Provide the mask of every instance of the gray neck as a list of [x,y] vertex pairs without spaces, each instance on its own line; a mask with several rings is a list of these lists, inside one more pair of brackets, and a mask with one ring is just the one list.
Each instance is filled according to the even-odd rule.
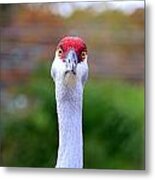
[[58,115],[59,135],[59,141],[58,156],[57,161],[56,168],[82,168],[83,166],[83,145],[82,126],[82,103],[83,89],[82,85],[77,83],[76,87],[72,88],[68,88],[63,85],[62,84],[62,83],[57,82],[56,85],[56,91],[57,111]]

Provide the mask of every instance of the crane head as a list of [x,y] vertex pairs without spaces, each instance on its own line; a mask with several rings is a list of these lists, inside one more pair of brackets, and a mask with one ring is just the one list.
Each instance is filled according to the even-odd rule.
[[60,40],[60,41],[57,46],[55,53],[55,55],[51,70],[51,74],[55,82],[58,81],[59,81],[63,82],[65,86],[71,87],[75,85],[76,83],[80,81],[82,84],[83,85],[87,79],[88,74],[87,55],[87,48],[85,42],[80,38],[79,37],[67,36]]

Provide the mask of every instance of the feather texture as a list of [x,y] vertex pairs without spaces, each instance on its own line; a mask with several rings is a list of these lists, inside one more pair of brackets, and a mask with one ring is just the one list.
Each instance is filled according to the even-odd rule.
[[56,86],[56,92],[57,112],[58,116],[59,132],[59,140],[58,157],[56,167],[59,168],[82,168],[83,166],[83,147],[82,126],[82,96],[83,92],[82,87],[78,84],[73,88],[69,88],[57,81]]
[[[86,46],[83,40],[77,37],[66,37],[62,39],[58,45],[55,55],[54,61],[53,61],[51,69],[51,75],[55,83],[55,89],[58,119],[59,139],[58,155],[57,159],[56,168],[83,168],[83,145],[82,122],[82,113],[83,91],[84,85],[88,77],[88,73],[87,54]],[[73,62],[77,65],[73,68]],[[84,51],[84,57],[81,53]],[[70,66],[70,71],[67,70]],[[74,61],[78,58],[77,62]],[[74,69],[74,74],[73,72]]]

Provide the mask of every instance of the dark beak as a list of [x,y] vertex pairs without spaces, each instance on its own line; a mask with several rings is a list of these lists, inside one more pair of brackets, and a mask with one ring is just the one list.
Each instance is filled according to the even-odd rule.
[[65,74],[67,74],[69,72],[73,72],[71,73],[76,74],[76,68],[78,60],[76,52],[72,49],[70,50],[69,51],[65,59],[66,65],[66,70]]

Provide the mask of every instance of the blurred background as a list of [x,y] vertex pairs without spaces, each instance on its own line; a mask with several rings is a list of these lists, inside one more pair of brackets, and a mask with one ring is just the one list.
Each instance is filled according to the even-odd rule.
[[18,4],[0,4],[0,98],[1,105],[0,122],[0,166],[25,167],[54,167],[56,162],[58,143],[58,137],[56,107],[54,91],[54,84],[50,76],[50,69],[54,55],[55,48],[59,40],[66,35],[74,35],[82,37],[85,41],[88,47],[90,73],[89,78],[84,91],[83,123],[84,133],[84,168],[125,169],[144,169],[144,1],[113,1],[109,2],[92,2],[48,3]]

